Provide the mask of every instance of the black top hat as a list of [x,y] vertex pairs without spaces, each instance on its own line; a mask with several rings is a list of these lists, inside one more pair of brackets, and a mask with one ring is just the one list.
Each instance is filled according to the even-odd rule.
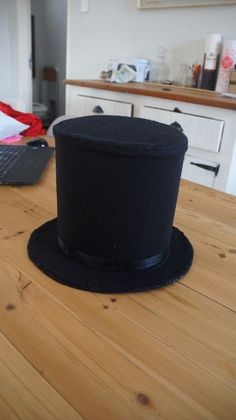
[[28,246],[29,257],[45,273],[56,280],[73,287],[99,292],[122,292],[141,291],[161,287],[177,280],[187,272],[192,263],[193,249],[187,238],[176,228],[172,227],[184,155],[187,148],[187,139],[183,133],[172,127],[152,121],[138,118],[111,116],[89,116],[64,121],[55,126],[57,185],[58,217],[44,224],[32,233]]

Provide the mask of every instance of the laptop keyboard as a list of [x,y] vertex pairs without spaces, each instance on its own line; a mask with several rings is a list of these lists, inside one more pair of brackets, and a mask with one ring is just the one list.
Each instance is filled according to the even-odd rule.
[[1,145],[0,150],[0,179],[3,179],[9,171],[13,168],[16,163],[26,151],[27,149],[24,147],[19,147],[7,146]]

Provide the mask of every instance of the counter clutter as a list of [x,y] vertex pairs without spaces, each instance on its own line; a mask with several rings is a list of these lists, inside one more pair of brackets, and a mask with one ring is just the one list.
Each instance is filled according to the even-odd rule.
[[[142,58],[111,59],[108,64],[107,69],[101,72],[100,77],[105,81],[120,83],[135,82],[155,82],[169,84],[173,84],[188,87],[192,87],[225,93],[229,92],[230,78],[232,73],[236,65],[236,40],[223,40],[222,34],[211,33],[206,36],[203,59],[203,65],[199,64],[197,61],[191,64],[184,62],[180,62],[176,68],[170,69],[167,60],[167,52],[166,48],[159,46],[157,50],[157,58],[153,60]],[[171,77],[169,73],[172,73]]]
[[220,418],[234,419],[236,412],[236,360],[235,356],[236,302],[235,276],[236,266],[236,233],[235,212],[236,198],[186,181],[182,181],[176,211],[175,226],[184,231],[193,244],[195,251],[194,265],[187,275],[176,284],[151,292],[127,294],[98,294],[76,290],[62,285],[50,279],[34,266],[27,257],[26,248],[29,236],[34,229],[56,215],[55,166],[53,158],[46,169],[40,182],[34,186],[14,188],[1,186],[0,219],[0,318],[1,418],[48,419],[108,419],[117,420],[134,418],[146,419],[161,418],[187,419]]

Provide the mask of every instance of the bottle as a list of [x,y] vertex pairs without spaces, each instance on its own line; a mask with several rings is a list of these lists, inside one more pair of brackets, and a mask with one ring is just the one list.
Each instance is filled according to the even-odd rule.
[[228,92],[230,82],[230,78],[232,70],[234,69],[234,65],[236,64],[236,40],[226,40],[224,44],[220,62],[219,71],[216,86],[216,91],[220,93],[224,93]]
[[216,82],[219,63],[220,52],[222,39],[222,35],[218,34],[208,34],[205,45],[204,56],[201,84],[200,86],[202,89],[215,90]]
[[165,48],[161,47],[159,47],[157,53],[156,72],[156,81],[160,83],[167,82],[168,80],[169,72],[169,68],[166,62],[166,53]]

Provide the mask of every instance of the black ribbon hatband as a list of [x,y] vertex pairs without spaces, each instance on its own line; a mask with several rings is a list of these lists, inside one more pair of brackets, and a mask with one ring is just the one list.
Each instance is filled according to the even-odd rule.
[[169,254],[169,249],[165,250],[162,252],[150,257],[142,259],[137,260],[125,261],[116,261],[109,259],[83,253],[75,249],[67,244],[58,236],[58,245],[63,251],[66,255],[80,263],[92,268],[105,271],[112,271],[121,272],[145,270],[162,265],[168,258]]

